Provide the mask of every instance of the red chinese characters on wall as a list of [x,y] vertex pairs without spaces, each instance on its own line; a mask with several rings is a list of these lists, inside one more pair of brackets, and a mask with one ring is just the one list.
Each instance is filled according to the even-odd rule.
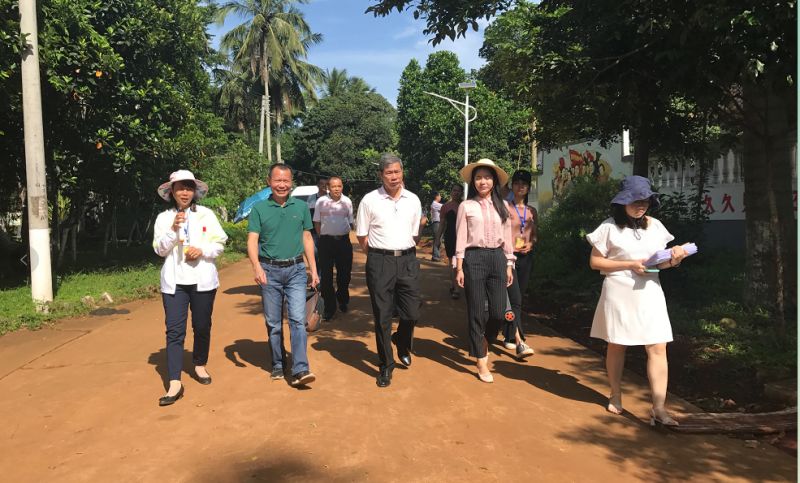
[[732,204],[732,198],[729,194],[725,193],[722,200],[723,206],[722,212],[724,213],[730,210],[731,212],[735,212],[736,211]]

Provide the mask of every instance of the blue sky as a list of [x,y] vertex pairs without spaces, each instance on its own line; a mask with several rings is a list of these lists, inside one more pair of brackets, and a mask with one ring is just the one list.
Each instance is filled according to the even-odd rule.
[[[325,69],[346,69],[349,75],[361,77],[391,102],[395,105],[401,72],[411,59],[415,58],[423,65],[430,53],[439,50],[450,50],[457,54],[464,69],[478,68],[484,63],[477,53],[483,41],[483,22],[480,31],[467,33],[466,38],[460,38],[454,42],[448,40],[433,48],[421,31],[426,27],[423,20],[414,20],[412,12],[394,13],[387,17],[374,17],[363,12],[374,2],[367,0],[312,0],[309,4],[298,6],[304,12],[308,23],[314,31],[323,35],[324,41],[310,50],[308,61]],[[214,36],[212,43],[217,48],[220,36],[244,20],[230,15],[223,26],[212,25],[208,31]]]

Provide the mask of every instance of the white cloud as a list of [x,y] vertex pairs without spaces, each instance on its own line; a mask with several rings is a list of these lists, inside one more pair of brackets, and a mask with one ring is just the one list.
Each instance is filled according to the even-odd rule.
[[417,28],[413,26],[409,26],[400,32],[392,36],[393,40],[398,40],[415,36],[420,32]]

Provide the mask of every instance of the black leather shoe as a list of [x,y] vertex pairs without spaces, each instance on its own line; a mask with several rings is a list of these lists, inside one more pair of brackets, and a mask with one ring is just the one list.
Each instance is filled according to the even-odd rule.
[[340,304],[339,306],[339,310],[343,313],[347,313],[348,309],[348,304]]
[[392,372],[393,368],[384,368],[386,369],[381,369],[380,373],[376,379],[376,383],[378,387],[388,387],[391,383],[392,376]]
[[325,321],[330,321],[334,316],[333,312],[332,314],[324,314],[322,318],[324,322]]
[[181,384],[181,387],[177,394],[173,396],[164,396],[159,399],[159,406],[166,406],[174,404],[178,400],[183,397],[184,388]]
[[195,371],[194,376],[194,378],[202,385],[210,385],[212,381],[210,375],[206,377],[203,377],[199,376]]
[[397,332],[391,336],[391,340],[397,348],[398,357],[400,361],[404,366],[408,367],[412,364],[412,360],[411,355],[408,351],[405,350],[400,347],[397,341]]

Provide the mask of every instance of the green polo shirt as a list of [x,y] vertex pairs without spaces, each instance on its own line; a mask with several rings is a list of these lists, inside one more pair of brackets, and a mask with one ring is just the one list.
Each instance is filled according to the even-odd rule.
[[303,232],[312,229],[312,222],[308,205],[300,199],[289,197],[283,206],[275,202],[271,195],[269,198],[258,203],[252,208],[248,218],[248,232],[259,233],[259,256],[274,259],[282,260],[295,258],[304,253],[303,238]]

